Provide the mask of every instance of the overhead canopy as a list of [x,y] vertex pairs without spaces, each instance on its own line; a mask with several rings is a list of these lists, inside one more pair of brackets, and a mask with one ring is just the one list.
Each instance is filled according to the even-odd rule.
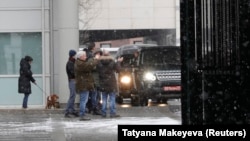
[[[175,29],[144,29],[140,30],[87,30],[89,31],[84,30],[80,30],[80,44],[84,44],[85,41],[106,41],[111,40],[124,39],[137,37],[141,37],[157,35],[170,33],[171,32],[175,32]],[[86,39],[87,38],[89,39]]]

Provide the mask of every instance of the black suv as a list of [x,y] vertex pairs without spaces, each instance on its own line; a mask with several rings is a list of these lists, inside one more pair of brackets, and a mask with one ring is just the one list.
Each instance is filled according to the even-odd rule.
[[117,50],[116,58],[121,57],[123,57],[124,58],[122,62],[121,63],[121,69],[117,76],[118,84],[118,90],[119,96],[118,94],[117,101],[118,103],[122,103],[123,102],[123,98],[131,98],[131,93],[133,93],[135,89],[135,83],[133,74],[135,67],[135,62],[134,53],[138,51],[140,47],[146,47],[157,46],[153,44],[130,44],[122,46]]
[[148,99],[156,100],[158,102],[164,101],[170,98],[181,98],[181,68],[180,51],[180,47],[172,46],[143,46],[136,47],[134,51],[138,51],[139,55],[135,62],[132,61],[134,56],[132,52],[130,53],[131,57],[130,59],[124,58],[123,70],[118,74],[119,102],[122,102],[122,98],[128,97],[131,98],[131,104],[135,106],[136,105],[141,105],[143,106],[148,104]]

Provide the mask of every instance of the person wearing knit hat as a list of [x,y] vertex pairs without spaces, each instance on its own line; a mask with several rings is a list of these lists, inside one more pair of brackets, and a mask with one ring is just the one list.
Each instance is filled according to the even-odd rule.
[[74,50],[70,50],[69,53],[70,58],[71,57],[76,55],[76,51]]
[[66,70],[68,78],[68,83],[69,81],[68,85],[70,93],[68,101],[66,107],[65,112],[65,116],[66,118],[70,118],[71,116],[69,115],[75,115],[73,116],[78,117],[79,115],[77,111],[76,111],[74,107],[75,103],[76,92],[75,89],[75,74],[74,70],[75,58],[74,56],[76,55],[76,51],[74,50],[69,50],[69,57],[68,61],[66,65]]

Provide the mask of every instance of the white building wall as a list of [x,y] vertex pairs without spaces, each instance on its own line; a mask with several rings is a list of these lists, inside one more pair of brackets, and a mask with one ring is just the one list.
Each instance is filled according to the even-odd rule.
[[42,29],[42,4],[42,0],[0,0],[0,11],[1,9],[0,15],[1,19],[0,26],[0,30],[1,32],[18,31],[41,31]]
[[79,33],[78,4],[78,0],[53,0],[53,43],[54,51],[53,49],[54,65],[54,72],[53,76],[54,80],[54,90],[53,92],[59,95],[61,104],[62,103],[66,103],[69,97],[69,93],[68,80],[66,72],[66,64],[68,60],[69,55],[69,51],[70,49],[74,49],[77,51],[79,47]]
[[90,30],[96,30],[101,29],[99,30],[120,29],[172,29],[176,28],[176,0],[96,0],[94,4],[90,9],[86,10],[80,8],[80,12],[79,17],[80,21],[79,28],[81,30],[89,29]]
[[[49,0],[0,0],[0,16],[1,20],[0,25],[0,33],[11,33],[20,32],[18,33],[27,32],[42,33],[42,74],[34,74],[34,78],[35,76],[39,82],[39,84],[43,91],[34,86],[32,92],[33,93],[32,97],[39,97],[42,104],[40,105],[32,105],[35,106],[45,106],[45,98],[50,92],[50,59],[51,61],[50,54],[50,34],[51,36],[50,27],[50,9]],[[17,79],[19,75],[9,75],[5,76],[0,76],[0,77],[12,79]],[[9,48],[5,55],[11,54],[11,52],[15,52],[17,48]],[[11,91],[7,88],[3,88],[1,92],[6,92]],[[14,96],[17,92],[17,84],[14,84],[15,91]],[[16,44],[20,44],[16,39],[12,45]],[[16,64],[18,65],[20,60],[16,60]],[[16,100],[9,103],[16,103]],[[40,80],[42,80],[41,82],[40,84]]]
[[175,24],[176,34],[176,46],[180,46],[181,45],[180,41],[181,43],[180,38],[180,0],[176,0],[176,9],[175,16],[176,20]]

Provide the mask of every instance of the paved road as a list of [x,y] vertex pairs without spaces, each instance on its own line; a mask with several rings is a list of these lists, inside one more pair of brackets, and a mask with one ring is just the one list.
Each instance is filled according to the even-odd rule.
[[26,110],[12,109],[0,109],[0,141],[101,141],[117,141],[117,130],[118,124],[148,124],[181,125],[181,119],[180,112],[171,112],[169,106],[160,107],[158,106],[138,107],[134,107],[118,106],[117,110],[121,117],[119,118],[103,118],[99,116],[89,114],[89,117],[91,117],[91,121],[79,121],[79,118],[63,118],[63,109],[55,110],[33,109]]

